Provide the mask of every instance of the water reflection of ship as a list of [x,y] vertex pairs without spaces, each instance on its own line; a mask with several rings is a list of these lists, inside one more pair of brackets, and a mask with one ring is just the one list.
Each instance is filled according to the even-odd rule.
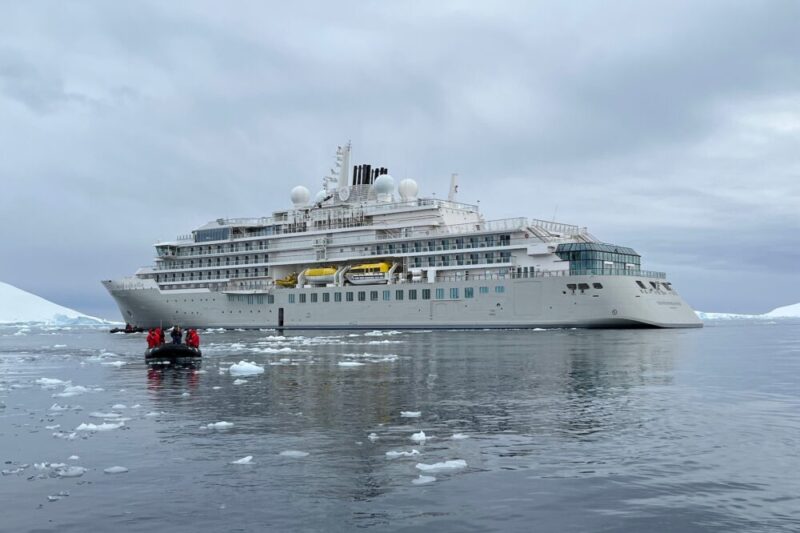
[[152,391],[173,390],[180,388],[180,390],[191,389],[196,389],[199,384],[200,377],[199,364],[183,367],[148,366],[147,375],[147,388]]
[[[205,422],[225,420],[235,422],[235,433],[268,443],[270,450],[314,448],[328,450],[338,458],[331,466],[341,489],[351,491],[353,499],[369,498],[386,491],[391,466],[382,453],[389,449],[410,449],[416,445],[407,438],[420,428],[438,437],[437,446],[450,446],[449,435],[459,432],[484,436],[461,446],[459,454],[473,446],[480,462],[480,447],[489,442],[520,442],[502,453],[510,456],[536,453],[532,442],[601,438],[641,423],[637,407],[643,387],[661,387],[672,384],[675,357],[682,352],[683,333],[670,330],[632,331],[563,330],[542,332],[516,331],[492,332],[427,332],[350,339],[336,332],[314,337],[317,341],[289,354],[270,355],[258,361],[266,367],[265,374],[236,386],[230,374],[208,373],[189,403],[173,401],[186,387],[187,376],[164,374],[154,381],[159,391],[173,390],[156,398]],[[372,362],[350,370],[337,365],[351,354],[371,352],[378,356],[399,355],[396,361]],[[402,419],[399,413],[405,410],[422,410],[421,419]],[[238,343],[264,334],[242,332]],[[374,431],[382,438],[374,445],[366,436]],[[369,346],[367,341],[402,341]]]

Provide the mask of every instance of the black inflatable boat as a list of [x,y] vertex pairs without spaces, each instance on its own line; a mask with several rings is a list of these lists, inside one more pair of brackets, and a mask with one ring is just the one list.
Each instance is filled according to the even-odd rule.
[[145,361],[149,364],[162,364],[166,365],[173,364],[193,364],[201,361],[201,349],[190,347],[184,344],[177,344],[167,343],[145,351]]

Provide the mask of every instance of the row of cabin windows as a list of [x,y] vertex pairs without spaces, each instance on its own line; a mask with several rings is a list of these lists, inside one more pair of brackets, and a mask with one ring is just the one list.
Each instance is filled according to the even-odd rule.
[[221,267],[233,265],[239,265],[265,263],[269,263],[269,258],[268,254],[259,255],[259,253],[251,256],[224,257],[219,257],[206,259],[175,261],[168,261],[161,263],[160,268],[165,269],[174,269],[203,267]]
[[501,235],[492,235],[421,241],[381,244],[375,246],[374,251],[377,254],[407,253],[450,250],[458,249],[503,246],[510,245],[510,234],[503,234]]
[[[655,290],[660,290],[661,286],[668,291],[672,291],[671,283],[667,282],[663,282],[649,281],[650,287]],[[636,284],[642,289],[646,289],[648,288],[641,280],[636,280]]]
[[[568,289],[572,291],[579,290],[584,291],[590,288],[589,284],[585,283],[581,283],[575,284],[571,283],[566,285]],[[595,289],[603,289],[603,284],[595,282],[591,285]]]
[[229,269],[224,271],[224,276],[222,270],[217,271],[195,272],[186,272],[167,274],[155,274],[155,282],[189,281],[198,280],[209,280],[230,279],[268,276],[268,267],[261,268]]
[[[369,291],[322,293],[301,293],[288,295],[288,303],[316,303],[320,300],[324,303],[330,302],[332,293],[334,302],[342,302],[344,293],[344,301],[349,302],[357,301],[361,302],[372,301],[392,301],[392,290],[374,291]],[[399,289],[394,291],[394,301],[423,299],[421,300],[430,300],[432,295],[431,289],[415,289],[405,290]],[[434,294],[434,300],[445,300],[445,288],[436,288]],[[449,299],[459,299],[461,291],[455,287],[448,290]],[[474,297],[474,287],[466,287],[463,292],[464,298],[470,299]],[[501,294],[505,292],[505,286],[499,285],[494,287],[494,293]],[[483,286],[478,288],[480,294],[489,294],[489,287]]]

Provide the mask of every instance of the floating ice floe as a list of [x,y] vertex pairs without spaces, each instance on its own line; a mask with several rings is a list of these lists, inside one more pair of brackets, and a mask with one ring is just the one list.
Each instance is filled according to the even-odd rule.
[[53,348],[58,349],[62,348],[66,348],[68,346],[65,344],[57,344],[53,345]]
[[212,390],[219,390],[223,388],[220,386],[214,386],[213,385]]
[[249,376],[256,375],[265,373],[264,367],[259,366],[252,362],[243,361],[233,364],[229,369],[229,374],[236,376]]
[[373,442],[377,441],[380,438],[376,433],[372,432],[374,433],[370,433],[367,438],[371,441]]
[[430,438],[423,432],[425,431],[420,431],[420,432],[412,434],[410,438],[412,441],[420,443],[424,443],[426,440]]
[[401,411],[400,416],[404,418],[417,418],[421,416],[421,412],[419,411]]
[[412,480],[412,483],[416,485],[421,485],[430,483],[436,481],[436,478],[432,476],[419,475],[418,477]]
[[92,412],[88,415],[93,418],[110,419],[116,419],[121,417],[121,415],[116,413],[115,413]]
[[56,432],[52,433],[53,437],[62,439],[67,440],[73,440],[77,437],[77,433],[75,432],[68,433],[58,431],[60,432]]
[[115,474],[126,473],[130,470],[128,468],[121,466],[113,466],[104,469],[104,473],[109,474]]
[[385,339],[383,340],[376,340],[370,341],[366,344],[370,345],[374,345],[393,344],[402,344],[403,341],[398,341]]
[[228,429],[234,426],[234,424],[229,422],[223,421],[218,422],[206,424],[205,426],[201,426],[201,428],[220,430]]
[[115,404],[110,408],[120,410],[128,408],[123,404]]
[[122,361],[105,361],[100,363],[103,365],[108,366],[113,366],[119,368],[127,364],[126,362]]
[[72,456],[68,457],[68,460],[79,460],[80,458],[79,456],[75,455],[70,455]]
[[184,392],[180,395],[183,397],[189,397],[191,396],[189,392]]
[[467,464],[465,460],[458,459],[456,460],[450,460],[432,464],[418,463],[414,466],[419,470],[426,472],[431,472],[466,468]]
[[140,404],[136,404],[132,406],[131,409],[136,409],[141,408],[141,405]]
[[239,378],[233,381],[233,385],[239,385],[247,383],[248,381],[244,379]]
[[404,451],[389,451],[385,454],[387,458],[392,459],[402,457],[409,457],[421,454],[418,450],[414,449],[408,452]]
[[243,465],[252,464],[253,456],[246,456],[242,458],[231,462],[231,464],[239,465]]
[[57,424],[53,425],[45,426],[45,429],[50,430],[55,430],[60,428],[61,427],[60,424]]
[[308,456],[309,454],[310,453],[296,450],[286,450],[279,453],[280,456],[296,458],[302,458]]
[[392,330],[387,331],[375,330],[376,331],[372,331],[364,333],[364,336],[384,336],[397,335],[402,333],[400,331]]
[[96,391],[98,392],[103,390],[101,389],[92,389],[82,386],[78,385],[74,386],[68,384],[61,393],[57,393],[52,395],[54,397],[72,397],[89,392]]
[[74,431],[87,431],[91,432],[104,431],[108,431],[120,428],[124,426],[124,422],[117,423],[103,423],[99,424],[87,423],[83,423],[76,427]]
[[153,411],[146,414],[144,415],[147,417],[156,417],[161,416],[166,414],[166,413],[162,411],[160,412]]
[[57,412],[69,410],[73,409],[75,410],[79,410],[82,409],[78,406],[74,407],[67,405],[62,406],[57,403],[55,403],[48,409],[51,411]]
[[364,363],[353,361],[340,361],[339,363],[338,361],[338,366],[343,367],[358,367],[363,366],[366,364]]
[[69,385],[71,381],[66,381],[54,378],[43,378],[36,379],[35,383],[41,385],[45,388],[51,388],[57,386],[65,385]]
[[60,477],[68,478],[77,477],[81,477],[87,470],[86,468],[78,466],[64,466],[55,470],[56,475]]
[[469,437],[470,436],[462,433],[454,433],[451,437],[452,440],[459,440],[468,439]]

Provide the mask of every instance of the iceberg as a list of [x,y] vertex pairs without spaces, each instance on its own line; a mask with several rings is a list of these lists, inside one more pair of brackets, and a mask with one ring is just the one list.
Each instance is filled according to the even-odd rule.
[[786,306],[779,307],[763,315],[764,317],[769,318],[800,318],[800,302],[795,304]]
[[246,456],[242,458],[231,462],[231,464],[238,465],[254,464],[252,462],[253,456]]
[[3,282],[0,282],[0,324],[41,323],[51,325],[105,325],[114,323],[103,319],[84,314],[69,308],[56,304],[38,296]]

